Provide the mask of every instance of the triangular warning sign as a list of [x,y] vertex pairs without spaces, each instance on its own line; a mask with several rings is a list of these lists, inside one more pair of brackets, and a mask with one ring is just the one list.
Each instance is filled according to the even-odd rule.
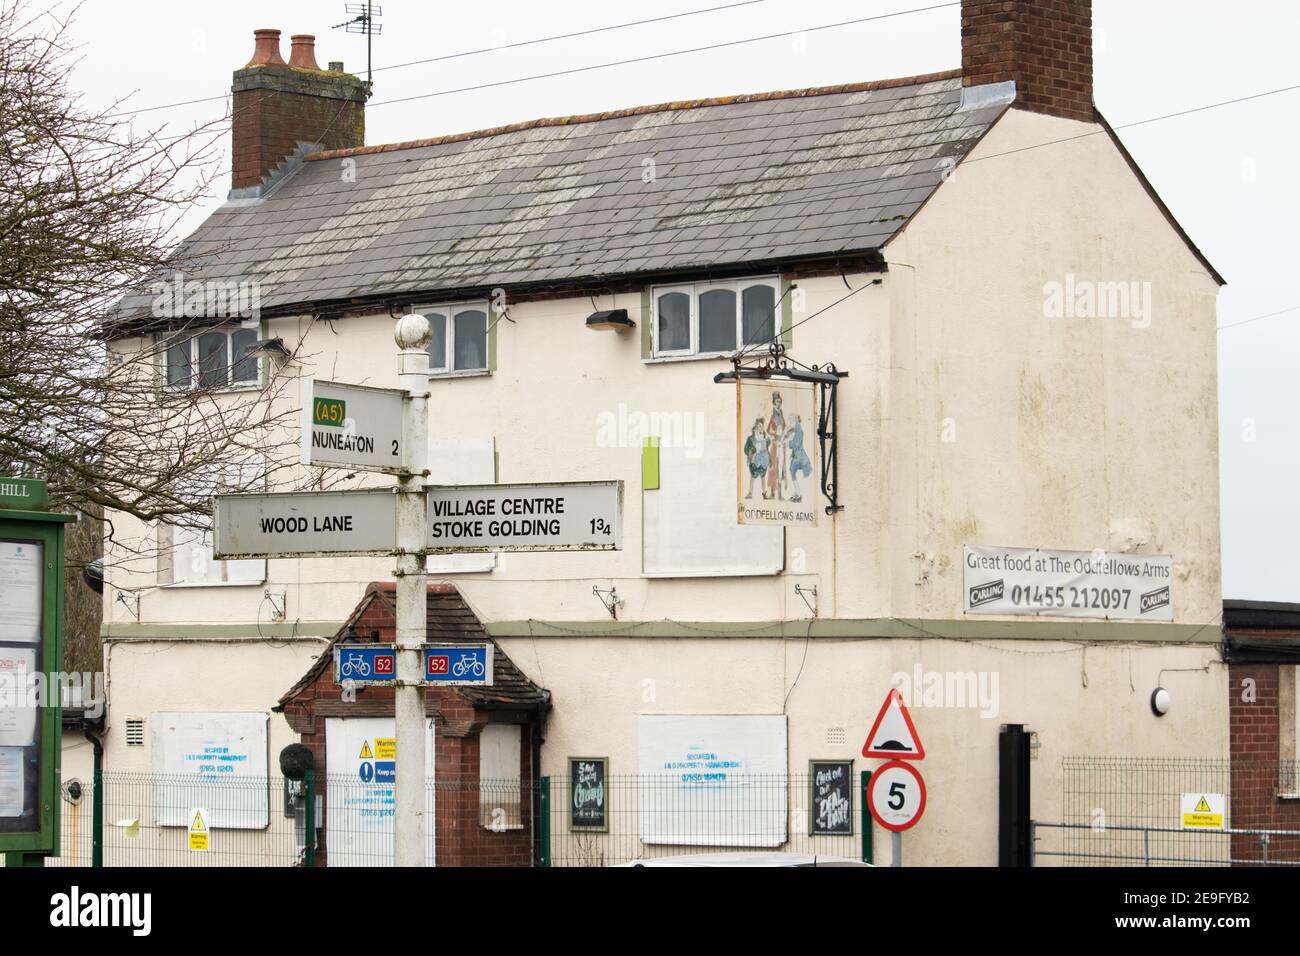
[[1208,813],[1213,812],[1206,798],[1202,796],[1196,806],[1194,812],[1201,813]]
[[368,740],[363,742],[363,746],[359,756],[360,759],[373,759],[373,755]]
[[924,758],[925,751],[900,692],[896,687],[890,691],[873,723],[862,752],[864,757],[877,757],[907,760],[919,760]]
[[207,830],[206,824],[203,819],[201,811],[196,811],[195,816],[190,828],[191,832],[203,832]]

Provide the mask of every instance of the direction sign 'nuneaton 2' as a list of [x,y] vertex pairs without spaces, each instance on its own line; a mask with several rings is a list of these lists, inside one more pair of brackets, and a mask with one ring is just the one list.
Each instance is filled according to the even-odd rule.
[[357,469],[396,473],[403,468],[402,424],[405,393],[399,390],[368,387],[304,378],[303,383],[301,462],[305,465],[340,466]]

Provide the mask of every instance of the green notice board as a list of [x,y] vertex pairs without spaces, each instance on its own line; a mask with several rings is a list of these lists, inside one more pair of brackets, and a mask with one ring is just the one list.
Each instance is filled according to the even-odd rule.
[[74,520],[74,516],[49,512],[46,484],[37,480],[0,477],[0,852],[58,855],[59,849],[59,787],[61,732],[60,672],[62,668],[64,553],[64,524]]

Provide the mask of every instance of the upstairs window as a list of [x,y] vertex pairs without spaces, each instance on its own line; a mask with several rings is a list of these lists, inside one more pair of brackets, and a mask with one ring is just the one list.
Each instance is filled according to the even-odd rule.
[[168,388],[181,389],[199,388],[204,389],[243,388],[256,387],[260,381],[260,359],[247,353],[259,340],[259,328],[238,327],[231,329],[215,329],[176,339],[167,347],[165,355],[165,381]]
[[466,304],[429,307],[415,310],[428,318],[432,333],[428,349],[430,357],[430,375],[462,372],[480,372],[488,370],[488,334],[490,313],[486,303],[470,303]]
[[666,358],[702,355],[727,355],[749,346],[765,346],[776,338],[779,327],[777,312],[779,297],[777,276],[763,278],[654,287],[651,291],[653,356]]

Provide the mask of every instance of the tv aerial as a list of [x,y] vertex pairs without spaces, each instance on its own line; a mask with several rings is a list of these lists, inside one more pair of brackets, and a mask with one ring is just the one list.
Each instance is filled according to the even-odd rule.
[[382,25],[376,21],[382,14],[382,8],[368,1],[364,3],[345,3],[345,11],[351,19],[335,25],[331,29],[345,28],[348,33],[362,34],[366,36],[367,73],[366,86],[368,95],[373,87],[372,73],[372,37],[382,33]]

